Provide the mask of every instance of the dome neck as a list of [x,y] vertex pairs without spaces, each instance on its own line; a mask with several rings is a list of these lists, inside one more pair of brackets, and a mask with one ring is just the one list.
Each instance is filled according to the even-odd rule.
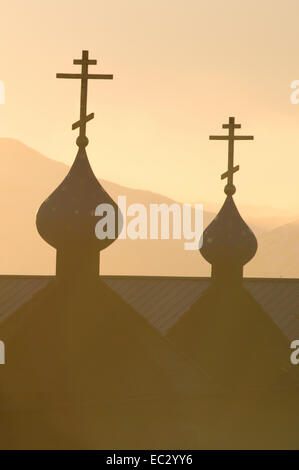
[[211,276],[212,284],[216,286],[229,287],[241,287],[243,280],[243,265],[231,265],[213,264],[211,268]]
[[66,248],[57,250],[56,259],[56,278],[59,280],[67,280],[77,278],[79,277],[85,280],[89,279],[98,278],[99,274],[99,252],[87,248],[83,249],[79,245],[77,251],[73,247],[68,249]]

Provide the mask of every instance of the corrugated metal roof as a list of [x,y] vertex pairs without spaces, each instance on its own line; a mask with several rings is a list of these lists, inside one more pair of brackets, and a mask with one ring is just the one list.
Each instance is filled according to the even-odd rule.
[[[101,276],[104,281],[129,304],[149,321],[164,335],[193,304],[210,284],[210,278],[151,277],[119,276]],[[299,338],[299,279],[268,279],[260,278],[250,279],[244,279],[244,285],[290,340]],[[47,285],[52,278],[51,276],[2,276],[0,278],[0,320],[4,320],[25,302],[32,298],[34,294]]]
[[245,281],[245,286],[248,290],[275,322],[289,339],[299,339],[299,280],[269,279],[264,279],[260,280],[251,280]]
[[33,297],[34,294],[44,287],[50,282],[51,278],[50,276],[17,276],[9,275],[7,276],[0,276],[0,320],[3,320],[12,313],[24,303]]
[[150,321],[162,334],[166,334],[169,328],[175,324],[178,320],[191,306],[200,296],[203,291],[209,286],[209,279],[169,278],[131,278],[111,277],[105,279],[107,284],[120,295],[137,311]]

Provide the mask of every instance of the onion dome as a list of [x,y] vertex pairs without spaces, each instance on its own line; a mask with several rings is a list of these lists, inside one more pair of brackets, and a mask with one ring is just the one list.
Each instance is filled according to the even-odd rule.
[[200,251],[202,255],[213,267],[213,271],[218,270],[222,270],[227,271],[227,275],[233,269],[242,273],[242,267],[253,258],[257,250],[257,241],[254,234],[242,218],[235,204],[232,195],[227,197],[219,213],[206,229],[203,234],[203,243]]
[[[85,277],[92,275],[98,275],[99,271],[98,253],[114,241],[121,229],[118,225],[118,221],[121,220],[121,214],[116,204],[104,190],[96,178],[90,166],[85,149],[88,144],[88,139],[86,135],[86,124],[94,117],[94,113],[87,114],[87,88],[89,79],[112,79],[114,75],[106,74],[89,74],[88,69],[89,65],[95,65],[98,61],[89,59],[89,51],[83,51],[81,59],[74,60],[74,65],[81,65],[81,74],[57,74],[57,78],[77,79],[81,80],[80,119],[72,125],[72,129],[79,129],[79,134],[76,142],[79,148],[76,158],[66,178],[41,206],[37,214],[36,223],[38,231],[42,238],[57,250],[56,274],[60,276],[71,277],[75,274]],[[104,234],[101,239],[97,238],[95,231],[98,220],[95,216],[95,210],[101,204],[108,204],[101,213]],[[104,227],[108,225],[107,230],[107,235]]]
[[224,135],[210,136],[210,140],[228,140],[228,168],[226,172],[222,174],[221,179],[228,179],[224,191],[227,197],[219,213],[203,233],[203,242],[200,250],[202,255],[212,266],[212,278],[221,280],[242,279],[243,266],[251,260],[255,254],[257,249],[257,241],[253,233],[241,217],[235,204],[232,196],[236,192],[236,188],[233,183],[233,174],[239,170],[239,165],[234,166],[234,144],[235,140],[252,140],[254,136],[245,136],[235,135],[235,129],[241,128],[241,124],[235,124],[235,118],[230,116],[228,124],[223,124],[223,128],[228,130],[228,135]]
[[43,202],[38,211],[36,221],[38,232],[45,241],[58,250],[68,249],[71,246],[80,246],[82,250],[84,246],[96,251],[102,250],[111,244],[114,240],[108,238],[101,240],[96,237],[95,232],[95,226],[98,219],[95,216],[95,210],[98,205],[104,203],[109,204],[113,207],[115,215],[115,237],[118,229],[117,225],[118,207],[115,203],[99,183],[92,170],[87,157],[85,149],[81,147],[71,168],[67,176],[54,192]]

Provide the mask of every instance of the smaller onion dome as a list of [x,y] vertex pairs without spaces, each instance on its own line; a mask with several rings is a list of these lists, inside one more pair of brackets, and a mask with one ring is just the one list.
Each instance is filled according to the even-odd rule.
[[229,122],[221,127],[228,130],[228,135],[214,135],[210,136],[210,140],[226,140],[228,143],[228,167],[226,172],[221,175],[221,179],[228,179],[224,191],[227,197],[219,213],[206,229],[203,234],[202,246],[200,250],[202,255],[212,266],[212,280],[221,279],[222,282],[242,279],[244,265],[253,258],[257,249],[257,241],[253,233],[244,221],[240,215],[235,204],[232,196],[236,192],[236,188],[233,182],[233,176],[239,169],[239,165],[234,166],[234,144],[236,140],[253,140],[254,136],[235,135],[235,130],[241,128],[241,124],[235,124],[235,117],[229,117]]
[[242,218],[234,202],[233,198],[230,194],[226,199],[219,213],[206,229],[203,234],[203,243],[200,251],[203,257],[212,265],[214,272],[223,271],[224,276],[229,274],[230,270],[237,270],[242,274],[242,267],[253,258],[257,250],[257,241],[254,234]]

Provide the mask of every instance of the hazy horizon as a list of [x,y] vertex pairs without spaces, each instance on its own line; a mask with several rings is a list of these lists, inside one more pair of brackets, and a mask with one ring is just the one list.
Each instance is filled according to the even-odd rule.
[[[258,217],[267,219],[272,217],[285,218],[290,221],[298,219],[299,221],[299,211],[293,211],[286,209],[281,209],[274,207],[239,203],[238,207],[240,211],[245,211],[244,216],[251,217]],[[225,193],[220,201],[204,201],[199,198],[196,200],[180,200],[171,198],[170,196],[162,192],[158,193],[150,188],[137,186],[120,185],[128,189],[153,193],[169,199],[180,204],[187,203],[194,204],[199,203],[203,205],[206,210],[217,213],[221,207],[225,199]],[[18,139],[11,137],[0,137],[0,142],[5,140],[15,142],[21,146],[24,146],[31,150],[38,153],[43,157],[55,162],[65,164],[69,169],[73,162],[68,163],[60,161],[47,155],[45,155],[39,150]],[[107,181],[114,184],[119,185],[119,182],[112,179]],[[93,170],[98,179],[105,180],[99,175]],[[88,157],[92,167],[93,167],[92,161],[88,155]],[[74,159],[77,151],[75,147]]]
[[[55,273],[55,250],[42,240],[36,229],[35,217],[38,209],[42,203],[57,187],[67,174],[69,169],[66,164],[52,159],[46,156],[17,140],[0,138],[0,204],[2,227],[0,234],[1,273],[31,275]],[[209,276],[211,268],[198,251],[185,251],[184,240],[173,240],[118,240],[100,254],[100,274],[129,275],[176,276]],[[299,219],[274,213],[265,218],[258,215],[259,206],[253,215],[249,214],[242,205],[238,205],[241,215],[257,237],[259,246],[256,256],[245,268],[244,276],[259,277],[299,277],[298,262]],[[161,204],[174,202],[165,195],[149,191],[122,186],[116,183],[100,178],[102,185],[116,202],[119,195],[127,195],[127,209],[131,203],[143,203],[147,208],[150,203]],[[223,204],[224,193],[215,211],[210,211],[204,203],[204,226],[208,225]]]
[[125,186],[150,190],[180,201],[205,201],[221,205],[224,183],[219,177],[227,168],[227,146],[225,142],[209,142],[209,135],[225,133],[221,126],[232,115],[242,126],[239,133],[254,135],[254,142],[236,142],[235,162],[241,167],[235,178],[237,188],[236,199],[238,205],[268,207],[294,214],[299,213],[298,180],[299,160],[299,105],[291,105],[291,82],[299,78],[299,63],[297,49],[299,3],[294,0],[283,2],[269,0],[259,1],[215,0],[209,2],[190,0],[187,4],[176,0],[160,2],[129,0],[108,2],[88,0],[84,3],[67,0],[41,3],[35,0],[24,3],[13,0],[4,6],[0,34],[1,68],[0,79],[6,86],[6,103],[0,106],[0,135],[17,139],[58,161],[71,165],[76,151],[75,141],[77,133],[71,130],[71,124],[79,118],[79,82],[56,79],[56,72],[75,72],[79,67],[72,65],[73,58],[79,58],[83,49],[89,49],[91,57],[98,60],[98,65],[90,67],[93,73],[114,73],[114,81],[92,81],[89,88],[88,112],[95,112],[95,120],[88,124],[89,156],[95,173],[105,179]]

